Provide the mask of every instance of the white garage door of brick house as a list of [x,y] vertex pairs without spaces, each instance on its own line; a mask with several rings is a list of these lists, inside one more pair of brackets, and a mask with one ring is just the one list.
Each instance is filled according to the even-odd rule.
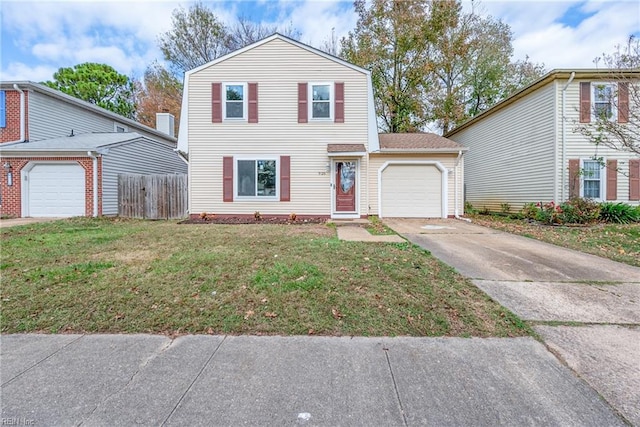
[[62,217],[81,216],[85,215],[85,170],[79,163],[61,163],[36,163],[25,173],[26,183],[26,206],[22,216],[41,217]]
[[419,164],[390,164],[383,170],[381,180],[381,212],[383,217],[413,217],[422,218],[442,216],[442,173],[435,165]]

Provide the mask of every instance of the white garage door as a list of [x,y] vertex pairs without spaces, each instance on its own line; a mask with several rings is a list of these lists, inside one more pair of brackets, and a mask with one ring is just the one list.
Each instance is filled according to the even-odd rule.
[[27,173],[28,197],[28,215],[34,217],[60,217],[81,216],[85,215],[85,169],[77,163],[62,164],[49,163],[51,164],[37,164]]
[[432,165],[393,164],[386,167],[382,173],[381,191],[382,217],[416,217],[421,218],[442,216],[442,173],[436,166]]

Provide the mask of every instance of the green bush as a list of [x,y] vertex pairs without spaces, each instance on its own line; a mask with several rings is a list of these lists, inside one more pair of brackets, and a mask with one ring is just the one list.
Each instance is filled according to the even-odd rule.
[[547,224],[585,224],[595,222],[600,218],[600,208],[599,204],[589,199],[579,198],[573,198],[565,202],[558,204],[552,201],[545,203],[540,202],[536,203],[529,203],[525,204],[521,211],[523,217],[541,222]]
[[586,224],[596,222],[600,219],[600,205],[591,199],[575,197],[577,198],[572,198],[560,205],[560,209],[562,210],[561,217],[561,222],[569,224]]
[[640,222],[640,206],[636,207],[623,203],[606,202],[601,204],[600,209],[600,219],[605,222],[611,223],[628,224],[634,222]]

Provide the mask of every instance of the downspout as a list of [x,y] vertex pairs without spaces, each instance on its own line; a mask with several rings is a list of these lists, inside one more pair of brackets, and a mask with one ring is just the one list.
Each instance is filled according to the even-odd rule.
[[472,221],[470,219],[459,216],[459,212],[458,201],[459,197],[458,180],[458,174],[457,172],[459,165],[460,160],[462,156],[462,151],[460,150],[456,159],[454,166],[454,218],[465,221],[470,222]]
[[566,201],[566,175],[564,170],[566,162],[566,144],[565,113],[565,101],[566,95],[565,93],[568,87],[572,82],[575,76],[575,72],[572,72],[568,81],[562,89],[562,124],[561,137],[562,151],[561,162],[562,160],[561,169],[562,178],[561,181],[562,185],[561,192],[562,196],[561,201]]
[[13,88],[20,93],[20,139],[14,141],[6,142],[6,144],[11,143],[16,143],[25,142],[26,136],[26,118],[25,120],[26,112],[25,92],[16,84],[13,84]]
[[93,160],[93,217],[98,217],[98,160],[96,154],[90,151],[87,151],[87,155]]

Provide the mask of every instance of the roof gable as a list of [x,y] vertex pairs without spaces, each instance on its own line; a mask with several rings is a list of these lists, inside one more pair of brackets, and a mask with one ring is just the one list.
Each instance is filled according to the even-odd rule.
[[367,75],[371,74],[370,71],[320,50],[275,32],[274,34],[244,47],[227,54],[186,72],[186,76],[197,73],[202,70],[210,67],[248,51],[259,47],[274,40],[281,40],[299,48],[320,56],[354,70]]
[[93,104],[42,84],[29,81],[0,81],[0,89],[5,90],[14,90],[14,85],[17,85],[20,89],[33,91],[75,106],[126,125],[131,128],[150,133],[159,139],[176,144],[177,138],[168,135],[158,130]]
[[[573,70],[563,69],[554,69],[529,85],[521,89],[474,117],[461,124],[444,135],[446,137],[452,136],[463,129],[504,108],[544,86],[556,80],[568,80],[573,73],[576,80],[586,79],[597,80],[612,80],[615,73],[620,73],[620,70],[606,69],[577,69]],[[628,77],[640,79],[640,69],[636,68],[634,69],[625,70],[621,73]]]

